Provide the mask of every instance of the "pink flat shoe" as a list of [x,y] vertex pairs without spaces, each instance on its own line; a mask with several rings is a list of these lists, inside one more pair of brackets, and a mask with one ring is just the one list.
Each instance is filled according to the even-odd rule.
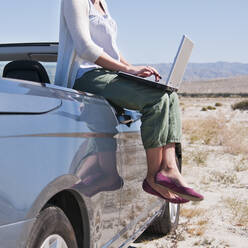
[[180,197],[172,198],[167,198],[161,195],[160,193],[153,189],[147,181],[146,178],[143,182],[142,187],[144,191],[148,193],[159,197],[168,201],[172,203],[180,204],[189,202],[189,201],[184,199]]
[[158,172],[155,179],[156,183],[159,184],[163,186],[169,191],[178,195],[187,200],[196,201],[200,201],[204,199],[203,195],[200,194],[195,191],[194,190],[194,189],[182,186],[177,184],[173,179],[163,175],[161,172]]

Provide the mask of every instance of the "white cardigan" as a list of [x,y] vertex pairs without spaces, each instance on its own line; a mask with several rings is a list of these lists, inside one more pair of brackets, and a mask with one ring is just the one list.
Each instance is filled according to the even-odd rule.
[[[61,7],[60,24],[59,45],[58,56],[55,80],[55,84],[60,86],[72,88],[76,77],[77,72],[81,63],[82,65],[85,61],[89,62],[94,63],[103,52],[103,48],[99,47],[92,41],[89,28],[89,8],[90,8],[88,0],[61,0]],[[104,6],[105,10],[107,10],[107,6],[104,0],[100,0]]]

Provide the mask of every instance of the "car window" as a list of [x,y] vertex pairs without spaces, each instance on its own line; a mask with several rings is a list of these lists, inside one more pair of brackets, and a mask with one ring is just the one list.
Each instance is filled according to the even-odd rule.
[[51,84],[54,84],[56,69],[56,67],[57,63],[55,62],[39,62],[43,65],[47,72]]
[[0,77],[2,77],[4,68],[7,63],[9,63],[9,61],[3,61],[5,62],[0,62]]
[[[47,72],[51,84],[54,84],[56,69],[56,64],[58,63],[54,62],[39,62],[43,65]],[[6,64],[7,64],[11,61],[1,61],[0,64],[0,77],[2,77],[4,68]]]

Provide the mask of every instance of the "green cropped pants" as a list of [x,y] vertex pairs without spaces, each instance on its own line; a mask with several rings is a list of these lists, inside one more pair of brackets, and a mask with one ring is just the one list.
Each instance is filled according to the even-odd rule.
[[181,143],[181,123],[179,102],[177,94],[165,91],[147,86],[139,82],[121,77],[115,72],[102,69],[94,69],[94,70],[87,72],[80,78],[75,81],[74,89],[88,92],[102,96],[111,102],[120,107],[138,111],[142,114],[141,121],[142,122],[141,129],[141,135],[143,144],[145,149],[165,146],[168,143]]

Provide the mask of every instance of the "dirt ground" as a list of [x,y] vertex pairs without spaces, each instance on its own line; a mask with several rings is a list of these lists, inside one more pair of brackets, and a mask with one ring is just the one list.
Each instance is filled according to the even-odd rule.
[[221,248],[231,247],[232,248],[248,248],[248,132],[248,111],[232,110],[231,105],[245,99],[237,98],[181,98],[181,105],[183,124],[183,174],[190,186],[196,189],[205,196],[204,201],[197,203],[192,202],[182,205],[180,214],[179,225],[177,230],[163,237],[155,237],[144,235],[137,241],[130,246],[132,247],[147,248],[181,248],[198,247]]

